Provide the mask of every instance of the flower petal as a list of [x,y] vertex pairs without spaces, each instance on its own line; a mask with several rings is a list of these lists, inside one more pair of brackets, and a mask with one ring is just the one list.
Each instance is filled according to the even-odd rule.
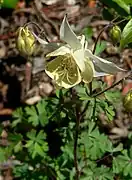
[[84,47],[85,49],[86,39],[84,35],[83,35],[79,36],[78,35],[78,39],[79,39],[83,49]]
[[[58,81],[55,82],[60,86],[65,88],[68,89],[72,87],[73,87],[81,82],[81,77],[79,69],[77,67],[76,72],[76,76],[72,76],[70,77],[69,75],[69,77],[68,79],[66,75],[65,75],[62,80],[61,82],[58,78]],[[69,83],[69,79],[70,78],[71,81],[72,79],[72,83]]]
[[124,70],[123,69],[119,67],[115,64],[112,62],[106,60],[95,55],[93,55],[91,51],[87,49],[85,52],[85,55],[92,59],[94,64],[95,68],[97,67],[98,68],[103,72],[110,74],[114,74],[120,71],[126,71]]
[[50,57],[55,56],[64,55],[68,53],[70,53],[70,49],[66,46],[61,46],[61,47],[50,53],[46,55],[46,57]]
[[65,68],[64,64],[65,66],[64,58],[66,62],[69,60],[65,59],[66,58],[72,58],[68,56],[59,56],[57,57],[53,60],[47,63],[45,71],[49,77],[51,77],[58,85],[59,86],[63,87],[67,89],[72,87],[81,82],[81,77],[80,72],[76,64],[72,68],[72,72],[70,68],[71,67],[69,64],[69,69]]
[[72,55],[76,63],[81,71],[84,71],[85,69],[84,56],[84,51],[85,53],[84,49],[79,49],[74,52],[72,52]]
[[88,83],[92,81],[93,77],[93,68],[94,70],[93,64],[90,60],[86,60],[85,63],[85,70],[82,72],[81,73],[82,78],[83,82]]
[[67,20],[67,17],[65,16],[62,22],[60,29],[60,39],[64,41],[71,46],[71,48],[75,49],[80,48],[81,48],[81,44],[74,32],[72,30]]
[[110,75],[107,73],[94,71],[94,77],[98,77]]
[[32,31],[33,34],[40,44],[44,46],[44,48],[48,50],[48,52],[54,51],[55,50],[61,46],[62,46],[62,43],[60,43],[48,42],[39,37],[33,32]]
[[101,71],[103,70],[100,70],[100,68],[96,66],[94,66],[94,77],[98,77],[110,75],[107,73]]
[[48,44],[48,42],[39,37],[33,32],[32,31],[33,34],[40,44],[44,45]]

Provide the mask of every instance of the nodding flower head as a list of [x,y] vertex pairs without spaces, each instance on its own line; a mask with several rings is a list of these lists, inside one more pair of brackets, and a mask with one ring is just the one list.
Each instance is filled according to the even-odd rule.
[[127,112],[132,112],[132,90],[130,90],[125,96],[123,102],[124,107]]
[[121,37],[121,30],[119,26],[116,25],[112,27],[109,32],[109,35],[114,45],[115,45],[120,41]]
[[22,55],[32,56],[31,55],[33,54],[35,47],[35,38],[32,33],[28,28],[29,27],[20,27],[17,32],[17,36],[16,43],[17,48]]

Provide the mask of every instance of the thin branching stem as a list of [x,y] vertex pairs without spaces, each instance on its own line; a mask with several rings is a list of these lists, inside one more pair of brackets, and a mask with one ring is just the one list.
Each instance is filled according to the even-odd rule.
[[111,89],[120,83],[125,79],[129,77],[130,76],[131,76],[132,71],[130,71],[130,73],[118,81],[116,82],[111,86],[98,93],[92,96],[95,97],[99,97],[97,96],[101,95],[107,91]]
[[40,32],[39,35],[43,34],[44,36],[44,37],[48,43],[49,43],[49,42],[48,38],[47,38],[44,30],[40,28],[38,24],[34,22],[29,22],[25,24],[24,27],[24,28],[30,25],[35,25],[33,26],[37,27]]
[[127,20],[129,18],[126,18],[118,22],[114,23],[116,25],[121,23]]
[[93,53],[94,55],[96,50],[97,44],[102,33],[106,30],[107,30],[107,28],[111,26],[111,22],[110,24],[106,25],[100,32],[97,38],[96,39],[94,46]]
[[30,25],[34,25],[41,31],[42,30],[37,23],[33,22],[29,22],[25,24],[24,27],[24,28]]
[[111,27],[120,23],[127,20],[128,19],[124,19],[118,22],[113,22],[119,18],[119,16],[118,16],[114,19],[107,25],[101,30],[95,42],[94,49],[93,50],[93,54],[95,54],[97,44],[102,33],[107,30],[107,28]]
[[120,16],[118,14],[118,16],[114,18],[111,22],[111,23],[115,23],[113,22],[116,21]]

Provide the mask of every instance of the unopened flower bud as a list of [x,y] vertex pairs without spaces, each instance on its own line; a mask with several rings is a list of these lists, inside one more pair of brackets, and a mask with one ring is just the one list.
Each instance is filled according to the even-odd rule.
[[3,2],[3,0],[0,0],[0,6]]
[[132,90],[130,90],[126,95],[124,98],[123,103],[123,105],[126,111],[128,112],[132,112]]
[[28,28],[29,27],[20,27],[18,30],[18,34],[17,38],[16,43],[17,48],[22,55],[32,56],[31,55],[33,54],[35,47],[35,39],[32,33]]
[[109,35],[114,45],[115,45],[120,41],[121,37],[121,30],[119,26],[116,25],[112,27],[109,32]]

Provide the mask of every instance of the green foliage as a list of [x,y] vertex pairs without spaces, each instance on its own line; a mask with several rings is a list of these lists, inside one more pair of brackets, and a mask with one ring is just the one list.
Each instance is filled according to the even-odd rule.
[[112,144],[104,134],[100,134],[100,133],[97,127],[95,129],[95,123],[92,122],[88,124],[89,129],[88,127],[88,132],[86,132],[86,131],[81,134],[80,142],[81,144],[84,148],[84,150],[86,154],[86,158],[89,158],[91,160],[95,160],[102,157],[105,152],[111,152],[112,150]]
[[42,175],[40,171],[37,171],[37,167],[36,170],[33,168],[35,167],[33,167],[27,163],[25,163],[23,164],[18,166],[18,165],[13,169],[13,173],[14,173],[16,178],[18,178],[22,180],[28,180],[26,179],[33,180],[37,180],[35,179],[40,180],[48,180],[46,176]]
[[114,108],[111,104],[110,106],[107,101],[103,100],[98,99],[100,100],[97,101],[98,106],[97,107],[99,112],[105,113],[107,117],[107,119],[111,121],[111,119],[112,121],[115,115]]
[[4,162],[6,158],[5,159],[6,156],[5,149],[1,148],[0,149],[0,162]]
[[105,5],[107,6],[103,9],[103,15],[105,19],[107,19],[111,20],[115,17],[113,16],[116,15],[118,16],[119,15],[123,17],[127,17],[127,16],[131,15],[131,13],[130,8],[131,8],[129,4],[131,3],[126,3],[126,0],[112,0],[108,1],[104,0],[99,0]]
[[[101,113],[105,114],[108,120],[112,121],[115,115],[114,107],[117,107],[119,104],[121,100],[121,95],[119,91],[108,91],[104,93],[105,95],[105,97],[101,97],[96,98],[89,96],[86,88],[84,87],[76,87],[78,94],[80,100],[85,101],[82,103],[86,104],[89,100],[89,107],[91,107],[86,112],[86,118],[92,119],[94,116],[94,119]],[[104,85],[99,81],[97,82],[93,81],[93,90],[100,87],[101,88],[103,89],[105,87],[103,87]]]
[[25,109],[26,113],[28,116],[28,122],[31,122],[34,127],[35,125],[35,127],[40,124],[40,125],[44,127],[48,122],[46,108],[47,103],[44,101],[39,102],[36,106],[26,107]]
[[122,150],[122,144],[120,144],[116,147],[113,147],[112,143],[111,142],[108,138],[107,136],[106,136],[102,133],[100,133],[98,127],[97,128],[94,122],[90,122],[88,125],[88,131],[85,130],[85,131],[81,133],[81,136],[79,141],[80,143],[80,147],[82,151],[80,152],[84,153],[85,151],[85,157],[91,160],[96,160],[100,158],[104,155],[104,153],[108,152],[112,153],[117,152]]
[[11,155],[12,153],[12,147],[8,147],[4,148],[5,147],[0,147],[0,163],[4,163]]
[[31,155],[33,159],[38,155],[42,156],[43,157],[47,154],[45,154],[48,150],[48,146],[47,142],[43,141],[46,140],[46,135],[41,129],[37,135],[36,130],[31,130],[31,131],[27,133],[27,136],[29,139],[26,144],[25,147],[28,148],[29,152]]
[[7,8],[15,8],[17,3],[18,3],[18,0],[3,0],[2,7]]
[[92,36],[93,35],[93,31],[91,27],[88,27],[83,29],[83,33],[85,36],[87,40],[88,42],[89,40]]
[[113,104],[115,104],[119,103],[119,102],[121,99],[121,93],[118,91],[113,90],[115,91],[110,90],[112,91],[108,91],[103,94],[105,94],[105,98],[110,102]]
[[117,174],[120,174],[126,177],[132,178],[132,145],[129,152],[127,150],[123,150],[121,155],[117,155],[119,156],[113,158],[113,172]]
[[14,110],[12,117],[13,116],[14,121],[12,123],[12,127],[16,127],[18,124],[22,122],[24,114],[24,112],[22,108],[18,108],[18,110],[17,108],[15,112]]
[[[56,91],[56,96],[44,99],[35,105],[33,106],[27,106],[24,108],[20,107],[13,113],[12,132],[8,134],[8,138],[10,145],[5,148],[0,148],[0,161],[4,162],[12,155],[14,155],[19,163],[13,167],[13,173],[15,177],[21,180],[48,180],[52,179],[63,180],[74,180],[76,175],[76,170],[74,166],[75,160],[75,153],[74,155],[75,147],[76,121],[76,115],[75,110],[76,104],[80,107],[82,112],[88,104],[84,117],[80,123],[80,128],[78,136],[77,155],[77,161],[80,173],[80,180],[96,180],[97,178],[101,180],[113,180],[116,174],[121,177],[131,177],[130,167],[131,169],[131,150],[124,150],[122,144],[113,145],[108,136],[103,133],[97,125],[96,120],[98,120],[101,113],[105,114],[108,120],[112,120],[115,115],[114,107],[120,102],[121,96],[118,91],[106,91],[103,96],[95,98],[96,90],[100,89],[103,90],[107,86],[100,81],[93,81],[93,91],[95,91],[92,97],[89,94],[89,89],[85,86],[81,85],[76,86],[74,90],[76,93],[71,100],[71,91],[61,89]],[[110,165],[104,164],[103,165],[102,160],[107,161],[107,157],[111,157]],[[56,142],[53,147],[52,142]],[[77,98],[75,102],[74,98]]]
[[127,4],[125,0],[112,0],[115,2],[129,14],[130,14],[130,9],[129,2],[128,0]]
[[11,134],[10,132],[9,134],[9,138],[8,138],[10,142],[11,140],[12,144],[11,147],[12,145],[12,150],[16,153],[22,150],[23,148],[21,140],[22,141],[23,140],[23,136],[22,135],[17,133],[18,134],[15,133]]
[[[74,166],[75,160],[75,145],[76,123],[76,115],[75,110],[76,104],[80,107],[82,112],[88,104],[84,117],[80,123],[80,128],[78,136],[77,155],[77,161],[80,174],[80,180],[96,180],[97,178],[101,180],[113,180],[116,174],[121,177],[131,177],[132,175],[130,170],[131,166],[131,150],[124,150],[122,144],[113,145],[108,136],[101,132],[96,122],[99,118],[100,113],[104,113],[108,120],[112,120],[115,115],[114,106],[115,108],[121,98],[119,91],[106,91],[103,96],[94,98],[96,92],[99,88],[102,90],[107,86],[100,81],[93,81],[93,90],[95,93],[93,96],[89,96],[89,89],[85,86],[79,85],[74,88],[75,94],[71,100],[71,91],[61,89],[56,91],[56,96],[44,99],[35,105],[33,106],[27,106],[24,108],[20,107],[13,113],[12,132],[8,134],[8,138],[10,145],[5,148],[0,148],[0,161],[4,162],[12,155],[14,155],[19,163],[13,167],[13,173],[15,177],[21,180],[50,180],[54,179],[61,180],[74,180],[76,175],[76,170]],[[103,164],[102,161],[108,158],[106,157],[111,157],[110,164],[112,165]],[[52,142],[56,142],[53,147]],[[75,98],[77,98],[75,102]]]
[[128,4],[132,5],[132,1],[130,0],[124,0],[125,3]]
[[124,28],[121,36],[120,46],[121,50],[123,48],[130,43],[132,43],[132,20],[131,18]]
[[88,169],[86,168],[84,169],[85,177],[82,177],[81,180],[97,180],[95,179],[104,180],[114,180],[114,177],[112,171],[110,170],[111,169],[104,166],[100,166],[102,167],[92,168],[88,168]]
[[[114,22],[114,27],[118,27],[120,29],[124,29],[123,30],[121,34],[121,35],[118,40],[120,45],[120,50],[122,50],[127,44],[127,46],[130,45],[131,47],[132,39],[132,10],[131,12],[132,5],[132,1],[130,0],[109,0],[111,1],[100,0],[102,3],[106,5],[104,9],[103,10],[103,14],[104,18],[110,20],[111,22],[114,18],[118,17]],[[115,38],[114,46],[117,42],[117,40],[116,39],[118,34],[118,32],[120,36],[120,32],[117,31],[119,30],[116,30],[114,35],[111,39]],[[117,22],[119,21],[120,23]],[[118,23],[118,26],[117,25]]]
[[96,47],[95,54],[98,55],[104,51],[106,47],[106,42],[104,41],[100,41],[102,42],[98,42]]

